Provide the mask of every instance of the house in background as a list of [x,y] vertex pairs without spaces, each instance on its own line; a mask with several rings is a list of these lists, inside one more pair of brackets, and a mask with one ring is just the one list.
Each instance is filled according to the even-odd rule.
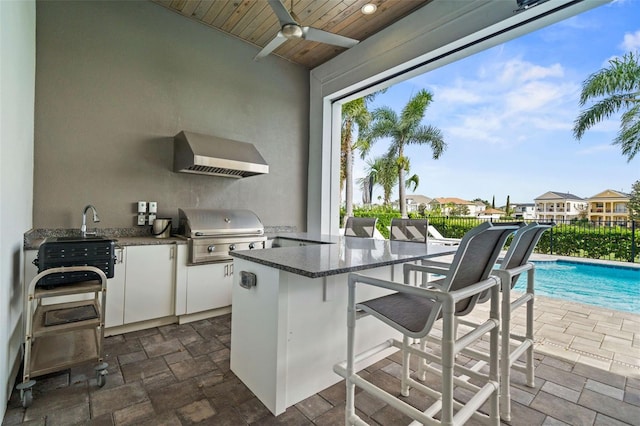
[[550,191],[539,196],[534,199],[536,207],[536,219],[554,221],[566,221],[579,218],[580,214],[585,214],[587,209],[587,201],[573,194]]
[[589,221],[600,224],[625,224],[629,219],[629,210],[628,206],[631,195],[623,192],[608,189],[587,199],[588,203],[588,215]]
[[[441,215],[446,216],[476,216],[480,209],[475,202],[453,197],[439,197],[432,200],[430,204],[431,212],[439,210]],[[482,204],[482,210],[486,207]]]
[[518,219],[536,219],[536,203],[521,203],[515,205],[513,209],[513,216]]
[[421,205],[424,205],[424,210],[429,210],[429,208],[432,198],[421,195],[414,194],[406,196],[406,202],[407,212],[419,212],[421,209]]
[[489,219],[493,220],[495,219],[499,219],[504,216],[506,216],[506,212],[502,210],[498,209],[490,208],[485,208],[485,209],[477,213],[477,217],[480,219]]

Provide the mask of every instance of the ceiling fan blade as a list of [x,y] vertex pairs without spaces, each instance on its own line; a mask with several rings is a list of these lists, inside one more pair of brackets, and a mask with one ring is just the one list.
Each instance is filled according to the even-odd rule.
[[275,38],[270,41],[254,58],[254,60],[257,60],[267,56],[276,49],[288,39],[283,35],[281,31],[279,31]]
[[291,15],[287,9],[280,0],[268,0],[270,5],[278,19],[281,27],[287,24],[293,23],[298,24]]
[[303,38],[307,40],[329,44],[347,48],[353,47],[360,42],[357,40],[315,28],[311,27],[302,27],[303,34]]

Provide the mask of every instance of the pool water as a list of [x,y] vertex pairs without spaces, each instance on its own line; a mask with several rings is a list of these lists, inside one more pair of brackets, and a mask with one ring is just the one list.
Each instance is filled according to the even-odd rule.
[[[640,314],[640,268],[610,266],[566,261],[536,261],[534,290],[536,294],[594,305],[621,311],[626,311]],[[516,283],[515,290],[523,291],[526,287],[526,273]]]

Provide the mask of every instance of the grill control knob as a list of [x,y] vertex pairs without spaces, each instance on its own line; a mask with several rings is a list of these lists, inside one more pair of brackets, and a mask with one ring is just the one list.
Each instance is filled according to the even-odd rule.
[[228,251],[232,251],[235,250],[236,247],[235,244],[230,244],[228,249],[230,250]]
[[249,243],[249,249],[254,249],[255,247],[255,243],[251,242],[253,243]]
[[209,245],[207,248],[208,252],[210,253],[214,251],[215,249],[215,245]]

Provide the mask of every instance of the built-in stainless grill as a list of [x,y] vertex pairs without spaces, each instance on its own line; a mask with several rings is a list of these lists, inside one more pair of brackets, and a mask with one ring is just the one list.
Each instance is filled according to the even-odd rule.
[[179,234],[188,240],[189,248],[189,263],[196,264],[218,262],[227,262],[232,260],[229,252],[235,250],[263,249],[265,245],[264,227],[256,214],[249,210],[207,209],[179,209]]

